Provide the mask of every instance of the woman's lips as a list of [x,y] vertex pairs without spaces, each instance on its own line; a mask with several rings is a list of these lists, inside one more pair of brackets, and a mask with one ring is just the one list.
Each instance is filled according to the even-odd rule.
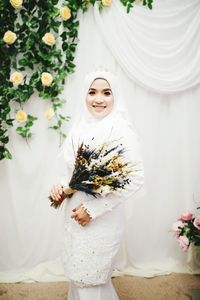
[[102,105],[92,105],[92,106],[96,111],[100,111],[106,108],[106,106]]

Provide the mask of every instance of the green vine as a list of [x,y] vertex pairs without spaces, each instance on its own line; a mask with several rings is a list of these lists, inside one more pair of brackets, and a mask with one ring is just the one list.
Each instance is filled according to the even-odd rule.
[[[127,7],[127,13],[129,13],[131,9],[132,7],[133,9],[134,1],[135,3],[139,1],[137,0],[120,0],[122,4],[126,7]],[[153,0],[142,0],[138,2],[142,2],[142,3],[144,6],[147,5],[149,9],[152,9]]]
[[[78,32],[79,22],[77,19],[77,15],[80,9],[84,12],[88,9],[89,5],[97,3],[101,11],[105,5],[110,7],[112,0],[73,0],[63,1],[61,7],[58,0],[35,0],[31,1],[27,0],[2,0],[0,3],[0,17],[1,21],[0,32],[0,122],[0,160],[7,158],[11,159],[13,157],[7,147],[7,143],[9,142],[8,129],[13,126],[17,122],[16,132],[27,140],[31,138],[32,134],[32,128],[38,117],[26,113],[23,108],[25,104],[36,91],[40,98],[50,102],[50,108],[45,114],[48,120],[54,120],[54,123],[48,128],[58,131],[60,138],[60,144],[66,136],[63,130],[63,123],[69,120],[69,117],[62,114],[62,108],[64,101],[61,96],[66,77],[75,71],[74,57],[78,40]],[[120,0],[122,4],[126,7],[128,13],[133,6],[135,0]],[[13,118],[12,111],[12,102],[18,103],[19,108],[16,114]],[[142,3],[152,9],[152,0],[141,0]]]

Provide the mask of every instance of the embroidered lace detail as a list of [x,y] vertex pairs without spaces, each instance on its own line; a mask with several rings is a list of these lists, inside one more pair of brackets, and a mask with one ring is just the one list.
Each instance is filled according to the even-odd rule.
[[104,227],[101,233],[95,229],[93,230],[94,223],[90,224],[93,226],[88,225],[88,229],[80,226],[80,225],[75,223],[75,221],[71,221],[71,224],[67,224],[65,228],[65,240],[63,252],[63,260],[65,272],[67,277],[81,287],[99,285],[107,282],[111,275],[113,262],[119,248],[119,244],[120,240],[116,241],[116,235],[111,234],[107,234]]

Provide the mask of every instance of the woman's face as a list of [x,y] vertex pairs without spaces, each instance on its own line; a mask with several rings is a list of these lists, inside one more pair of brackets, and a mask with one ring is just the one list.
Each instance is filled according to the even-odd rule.
[[112,111],[113,107],[114,99],[111,88],[108,82],[104,79],[99,78],[94,80],[88,91],[86,98],[86,104],[89,111],[94,117],[99,118],[103,118],[105,117]]

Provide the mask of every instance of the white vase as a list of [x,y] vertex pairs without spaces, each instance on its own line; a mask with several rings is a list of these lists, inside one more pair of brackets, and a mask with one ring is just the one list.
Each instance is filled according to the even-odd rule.
[[200,247],[194,246],[194,244],[191,244],[188,252],[188,261],[187,259],[188,264],[191,269],[192,272],[196,274],[200,274]]
[[200,267],[200,246],[198,246],[198,247],[193,245],[193,257],[195,265]]

